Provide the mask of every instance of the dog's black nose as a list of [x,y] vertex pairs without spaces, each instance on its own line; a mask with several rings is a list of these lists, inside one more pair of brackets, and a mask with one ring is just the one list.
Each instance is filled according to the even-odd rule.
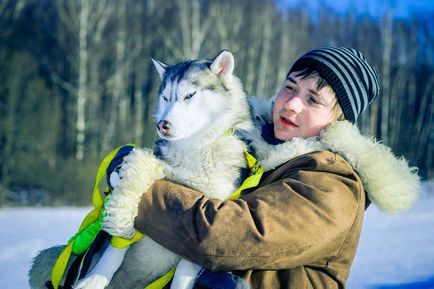
[[171,123],[165,120],[162,120],[158,122],[157,127],[160,132],[160,133],[165,134],[167,134],[171,126]]
[[169,129],[170,127],[170,123],[167,121],[163,121],[162,127],[165,129]]

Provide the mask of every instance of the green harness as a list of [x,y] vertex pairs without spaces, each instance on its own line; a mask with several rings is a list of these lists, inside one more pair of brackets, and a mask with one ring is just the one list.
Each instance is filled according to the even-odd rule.
[[[54,289],[58,289],[61,280],[65,272],[69,260],[72,254],[80,255],[88,250],[102,226],[102,222],[105,214],[104,205],[108,199],[109,195],[103,199],[99,186],[105,175],[109,165],[118,152],[124,146],[120,146],[109,153],[103,160],[99,166],[94,187],[92,201],[94,209],[88,213],[82,222],[77,233],[69,240],[67,245],[57,259],[52,271],[51,278]],[[238,189],[234,193],[229,196],[228,200],[233,200],[239,198],[243,190],[257,186],[263,173],[263,170],[256,158],[248,152],[246,148],[244,150],[246,161],[250,171],[249,177],[246,178]],[[117,248],[124,248],[142,239],[144,235],[137,231],[132,239],[125,239],[114,235],[111,239],[111,244]],[[168,272],[144,288],[147,289],[162,289],[173,277],[175,273],[175,267]],[[224,134],[233,135],[236,131],[230,130]],[[130,146],[136,147],[138,145],[128,144]]]

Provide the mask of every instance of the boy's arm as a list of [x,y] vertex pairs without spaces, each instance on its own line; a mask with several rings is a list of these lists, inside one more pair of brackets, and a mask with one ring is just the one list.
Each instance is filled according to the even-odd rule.
[[348,233],[359,209],[364,209],[364,191],[360,179],[348,163],[340,157],[330,152],[322,152],[307,155],[294,165],[287,165],[281,175],[264,186],[241,198],[233,201],[223,201],[211,199],[192,189],[163,180],[157,181],[146,194],[142,197],[135,223],[136,228],[173,252],[212,270],[220,271],[254,269],[265,269],[273,270],[311,263],[320,258],[332,257],[337,251]]

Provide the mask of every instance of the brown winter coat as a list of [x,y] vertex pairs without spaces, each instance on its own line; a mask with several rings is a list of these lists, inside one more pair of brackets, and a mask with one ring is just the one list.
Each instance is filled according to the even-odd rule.
[[321,151],[301,155],[266,173],[263,177],[258,189],[234,201],[222,201],[215,199],[210,199],[202,194],[186,187],[163,180],[157,181],[142,197],[135,223],[136,228],[170,250],[213,271],[232,271],[246,280],[252,288],[344,288],[357,247],[366,203],[364,187],[360,178],[351,165],[341,155],[328,151]]

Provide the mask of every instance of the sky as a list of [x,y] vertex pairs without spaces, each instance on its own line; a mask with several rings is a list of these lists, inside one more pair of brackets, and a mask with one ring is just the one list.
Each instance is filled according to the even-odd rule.
[[390,0],[386,1],[380,0],[277,0],[278,6],[282,8],[290,8],[298,6],[307,6],[312,13],[317,13],[321,2],[337,13],[344,15],[351,10],[355,10],[360,15],[369,15],[375,17],[381,16],[390,8],[394,16],[402,18],[408,17],[415,14],[421,15],[422,14],[426,14],[427,12],[434,13],[434,0]]

